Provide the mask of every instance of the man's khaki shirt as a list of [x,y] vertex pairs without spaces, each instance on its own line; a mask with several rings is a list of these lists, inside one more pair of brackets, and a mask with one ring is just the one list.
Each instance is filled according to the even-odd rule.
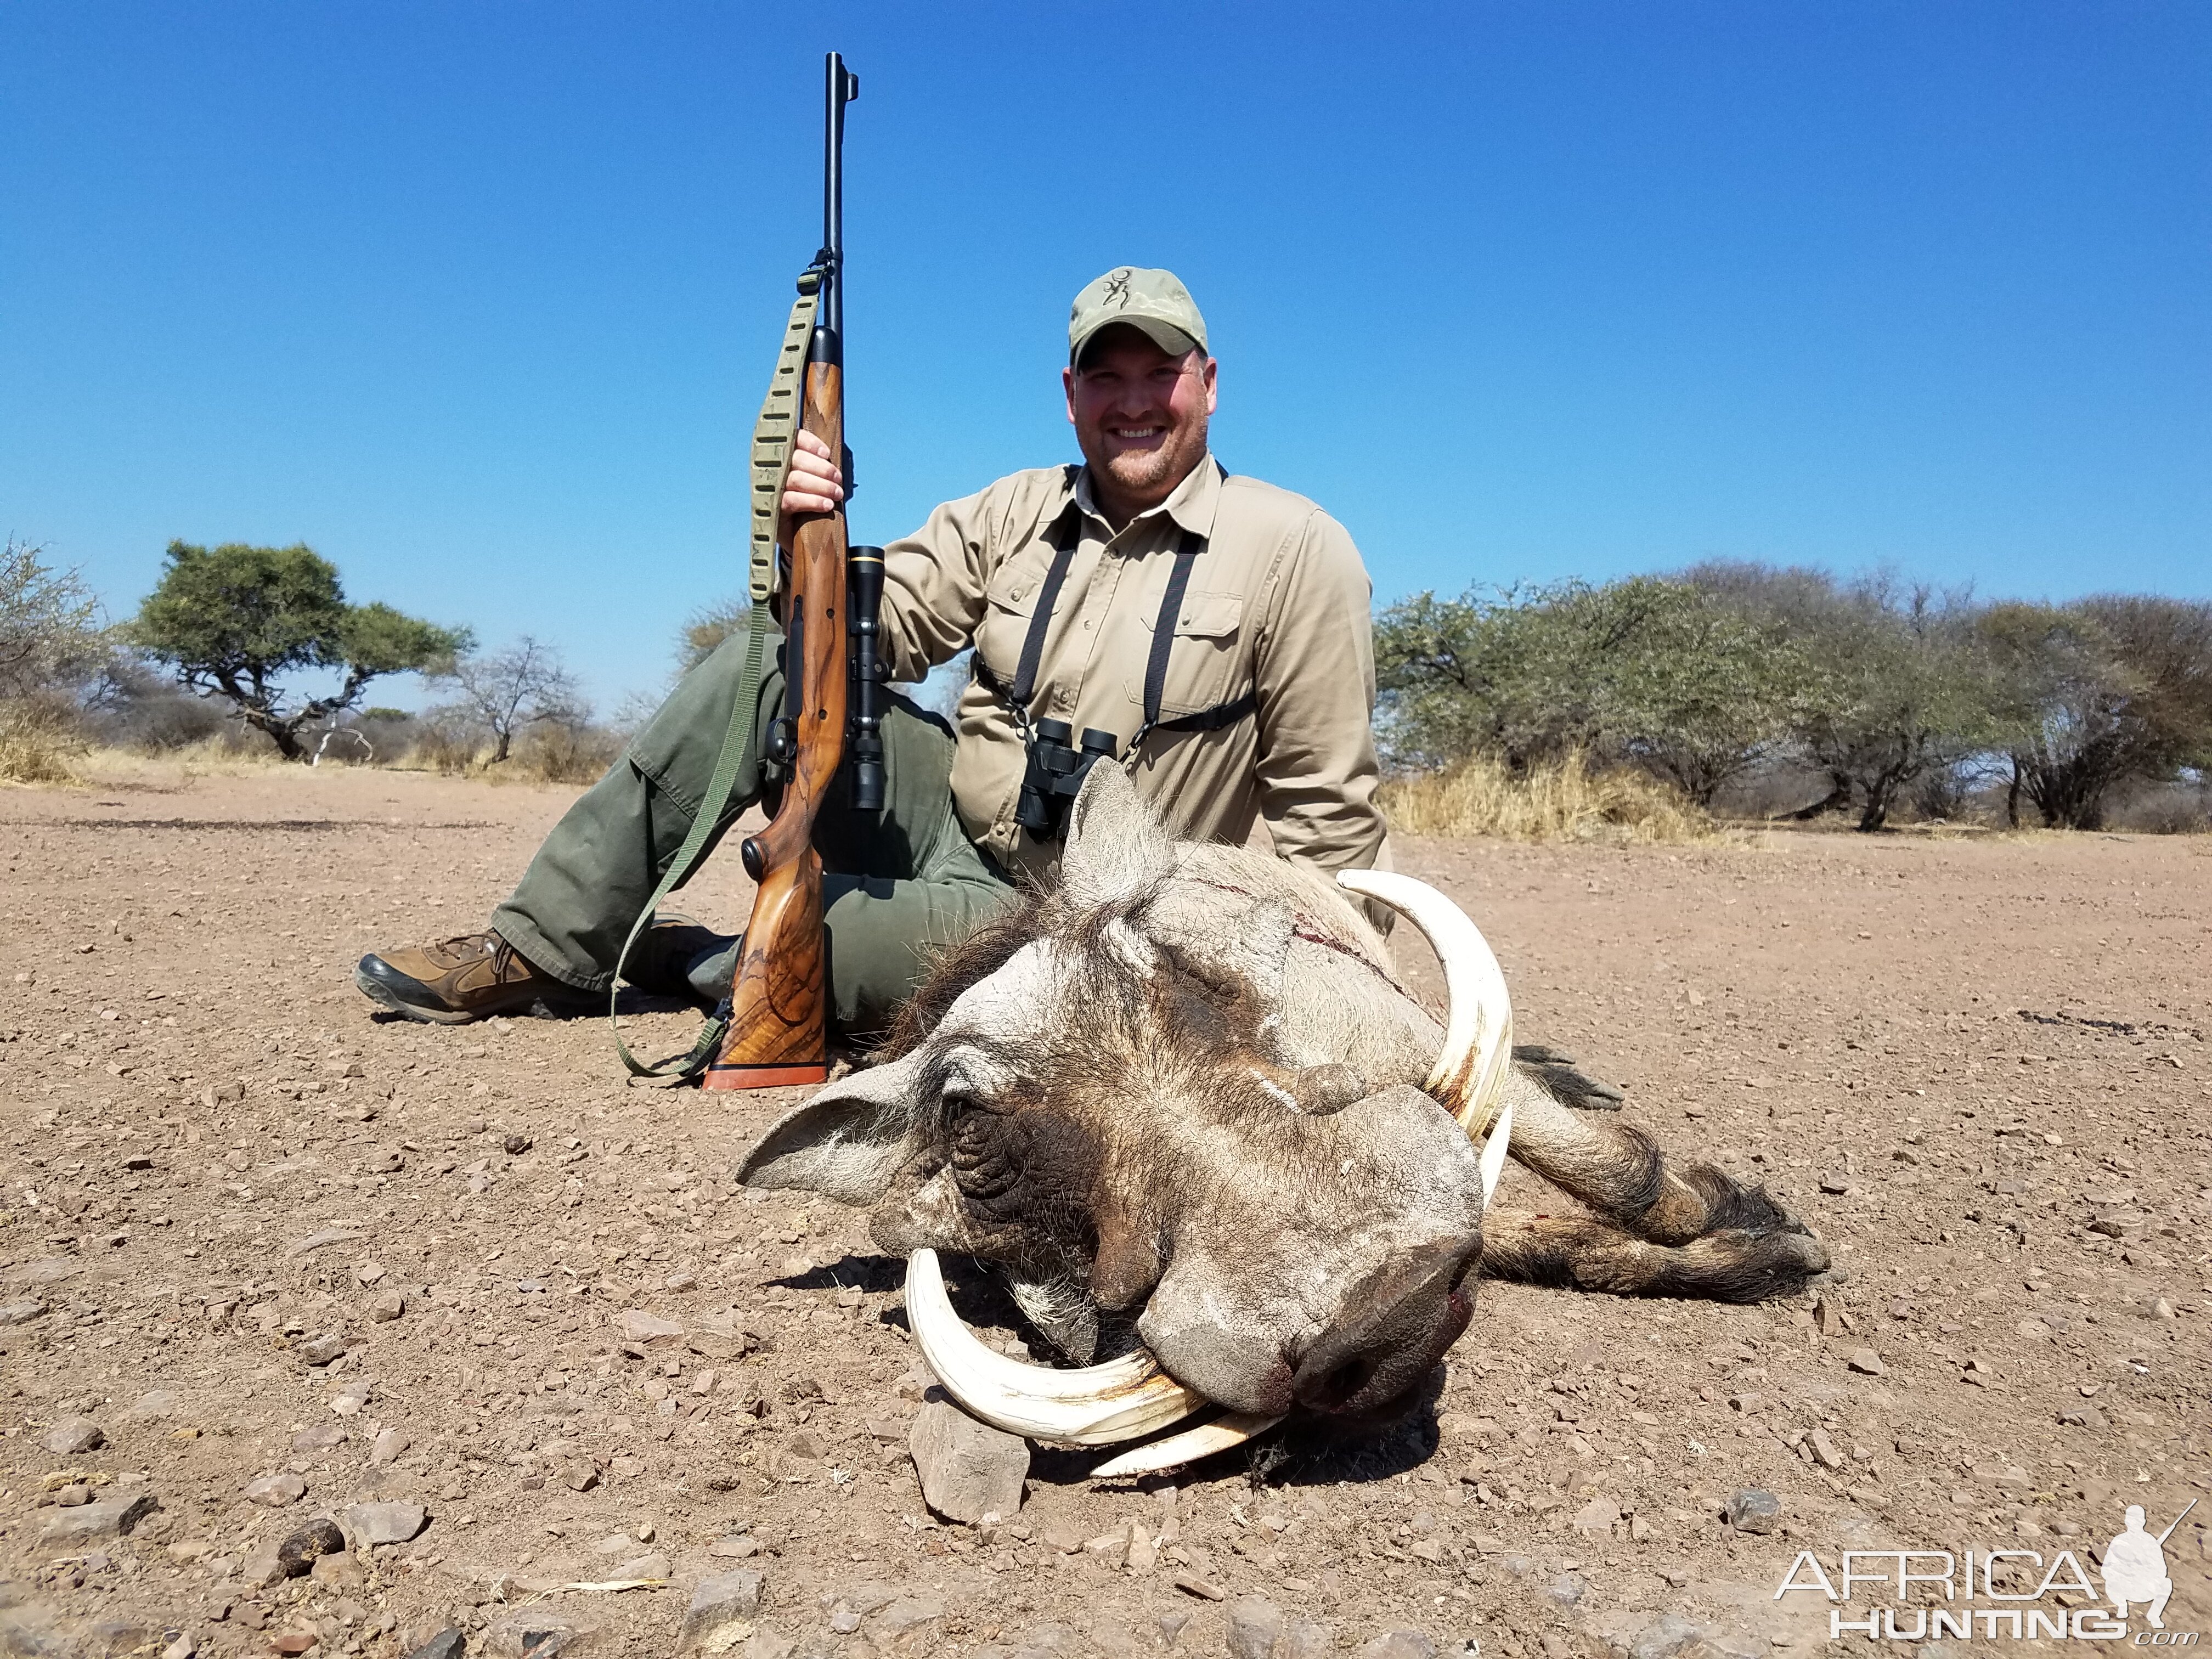
[[[1142,724],[1145,681],[1163,592],[1185,530],[1204,539],[1176,618],[1160,715],[1165,720],[1255,695],[1255,714],[1217,732],[1147,734],[1131,769],[1139,793],[1179,836],[1242,843],[1263,814],[1277,854],[1325,870],[1377,864],[1386,830],[1373,798],[1378,775],[1370,718],[1375,693],[1368,576],[1348,532],[1309,500],[1248,477],[1225,475],[1208,456],[1164,503],[1115,532],[1097,510],[1084,468],[1061,467],[1019,472],[936,510],[921,530],[886,547],[881,637],[893,678],[911,682],[971,644],[996,685],[1011,687],[1063,516],[1078,517],[1081,533],[1043,645],[1030,714],[1108,731],[1125,745]],[[965,832],[1011,870],[1048,872],[1061,843],[1040,844],[1012,821],[1026,760],[1020,730],[1004,696],[976,678],[958,703],[952,792]]]

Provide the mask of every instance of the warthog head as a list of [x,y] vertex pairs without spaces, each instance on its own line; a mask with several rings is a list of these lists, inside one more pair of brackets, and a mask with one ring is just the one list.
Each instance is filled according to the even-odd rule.
[[[908,1316],[938,1375],[977,1415],[1046,1437],[1088,1443],[1129,1437],[1212,1401],[1250,1427],[1293,1413],[1347,1422],[1376,1421],[1405,1405],[1468,1324],[1488,1184],[1477,1144],[1438,1097],[1495,1093],[1509,1041],[1501,981],[1478,938],[1491,1006],[1454,1009],[1452,1036],[1394,981],[1382,939],[1344,895],[1318,877],[1245,849],[1172,842],[1116,768],[1099,766],[1076,805],[1059,883],[955,949],[907,1008],[880,1063],[829,1085],[778,1123],[744,1158],[741,1177],[756,1187],[805,1188],[872,1209],[872,1232],[883,1249],[910,1256]],[[1073,1372],[1016,1365],[984,1349],[951,1319],[932,1251],[954,1250],[1002,1266],[1024,1310],[1072,1360],[1123,1350],[1120,1360]]]

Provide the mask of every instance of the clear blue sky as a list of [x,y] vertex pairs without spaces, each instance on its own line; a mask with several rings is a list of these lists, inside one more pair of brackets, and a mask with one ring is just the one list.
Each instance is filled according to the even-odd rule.
[[168,540],[307,542],[339,563],[351,594],[474,627],[489,645],[529,630],[561,647],[603,700],[662,683],[683,613],[741,584],[744,450],[794,275],[817,246],[819,54],[836,46],[864,77],[848,135],[849,363],[858,537],[880,541],[1005,471],[1073,457],[1055,380],[1073,291],[1114,263],[1170,265],[1206,307],[1224,369],[1215,447],[1228,465],[1316,497],[1352,529],[1384,599],[1424,587],[1657,569],[1711,555],[1901,568],[1999,593],[2058,597],[2109,587],[2212,594],[2212,4],[2100,0],[1673,0],[1411,7],[552,3],[123,3],[10,0],[0,11],[8,118],[0,175],[0,526],[83,568],[118,615],[135,609]]

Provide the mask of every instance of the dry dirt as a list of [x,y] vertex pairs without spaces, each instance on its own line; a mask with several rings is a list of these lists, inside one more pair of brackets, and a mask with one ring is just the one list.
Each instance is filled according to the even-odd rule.
[[[1522,1031],[1624,1085],[1638,1120],[1784,1194],[1830,1242],[1843,1274],[1822,1308],[1643,1303],[1487,1285],[1433,1413],[1377,1444],[1231,1456],[1143,1488],[1086,1485],[1087,1456],[1040,1451],[1021,1515],[989,1534],[931,1520],[904,1446],[921,1383],[900,1316],[900,1265],[874,1253],[857,1218],[827,1204],[732,1189],[732,1157],[789,1098],[628,1089],[594,1018],[440,1029],[377,1018],[348,980],[362,950],[477,927],[574,793],[329,769],[0,793],[0,1101],[7,1132],[0,1256],[0,1651],[64,1651],[401,1653],[454,1624],[474,1651],[540,1652],[672,1653],[692,1587],[708,1575],[757,1570],[765,1585],[746,1651],[765,1656],[1271,1651],[1262,1597],[1291,1623],[1277,1656],[1479,1642],[1488,1655],[1837,1651],[1820,1592],[1774,1593],[1802,1550],[1838,1578],[1844,1549],[2072,1551],[2089,1570],[2133,1502],[2159,1530],[2208,1487],[2208,1358],[2212,859],[2201,839],[1784,836],[1683,850],[1401,843],[1400,864],[1452,891],[1498,947]],[[424,1505],[424,1530],[270,1588],[248,1583],[254,1547],[373,1498]],[[2203,1507],[2167,1540],[2171,1632],[2212,1626]],[[744,882],[727,856],[686,897],[693,912],[734,927]],[[70,1539],[81,1503],[155,1498],[128,1535]],[[1723,1524],[1729,1494],[1756,1486],[1779,1497],[1779,1524],[1763,1535]],[[2016,1647],[1985,1579],[1972,1606],[2000,1616],[1921,1655]],[[270,1508],[242,1495],[248,1480],[291,1473],[305,1495]],[[694,1018],[664,1006],[633,1023],[671,1049]],[[102,1443],[73,1454],[48,1449],[73,1415],[98,1425]],[[2038,1586],[2025,1557],[2005,1559],[1994,1588]],[[666,1578],[626,1592],[549,1586]],[[1844,1617],[1887,1604],[1863,1581]]]

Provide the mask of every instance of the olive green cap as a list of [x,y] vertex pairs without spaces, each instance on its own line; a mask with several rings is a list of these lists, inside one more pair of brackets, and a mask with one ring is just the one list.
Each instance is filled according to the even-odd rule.
[[1088,284],[1077,296],[1071,308],[1069,328],[1069,362],[1073,364],[1091,337],[1115,324],[1126,324],[1141,330],[1164,350],[1177,356],[1194,349],[1208,349],[1205,322],[1188,291],[1174,274],[1164,270],[1122,266],[1113,269]]

